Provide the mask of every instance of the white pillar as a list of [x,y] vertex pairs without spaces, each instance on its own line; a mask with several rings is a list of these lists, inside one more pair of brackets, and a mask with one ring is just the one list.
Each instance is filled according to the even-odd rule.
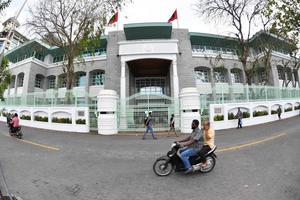
[[200,111],[200,95],[196,87],[191,87],[189,88],[183,88],[179,96],[180,98],[180,102],[181,122],[181,132],[184,133],[189,133],[192,131],[191,128],[191,124],[194,119],[196,119],[200,121],[199,127],[201,124],[201,119],[199,111]]
[[127,129],[126,111],[126,62],[122,60],[121,63],[121,71],[120,88],[120,129],[122,130]]
[[98,99],[97,109],[98,113],[98,134],[107,135],[111,135],[116,134],[118,133],[117,114],[117,106],[118,96],[116,91],[112,90],[102,90],[99,92]]
[[179,129],[180,128],[179,123],[180,123],[179,116],[180,116],[179,113],[179,83],[177,69],[177,61],[178,60],[174,59],[172,64],[173,78],[173,86],[174,104],[174,109],[175,125],[175,129]]

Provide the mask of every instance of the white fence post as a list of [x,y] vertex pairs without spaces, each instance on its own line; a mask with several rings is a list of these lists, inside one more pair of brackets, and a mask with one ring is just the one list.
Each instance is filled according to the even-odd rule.
[[201,119],[199,111],[200,109],[200,96],[199,92],[196,88],[192,87],[190,88],[183,88],[181,91],[179,96],[180,100],[180,110],[181,116],[180,114],[181,120],[181,132],[184,133],[190,133],[191,131],[191,124],[194,119],[200,120],[199,121],[201,126]]
[[117,105],[118,97],[116,91],[112,90],[102,90],[99,92],[98,99],[97,107],[98,115],[98,134],[107,135],[111,135],[116,134],[118,133],[117,112]]

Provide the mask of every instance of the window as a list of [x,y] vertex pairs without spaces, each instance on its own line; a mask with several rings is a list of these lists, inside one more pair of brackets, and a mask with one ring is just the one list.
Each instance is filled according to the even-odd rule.
[[60,80],[60,88],[66,88],[66,77],[61,77]]
[[282,67],[279,67],[277,68],[278,72],[278,76],[280,80],[284,80],[285,78],[284,71]]
[[53,59],[53,63],[55,63],[60,62],[64,60],[64,56],[62,55],[57,55],[59,56],[54,56]]
[[151,94],[166,94],[166,86],[165,79],[161,78],[147,78],[143,79],[136,79],[135,83],[136,87],[136,93]]
[[103,72],[94,72],[92,75],[92,85],[95,86],[100,85],[104,85],[104,77],[105,79],[104,74]]
[[82,72],[80,73],[78,73],[76,77],[75,83],[75,87],[80,87],[85,86],[86,78],[86,74]]
[[35,81],[35,87],[40,88],[42,87],[42,77],[40,76],[36,76]]
[[260,70],[258,73],[258,82],[264,84],[266,81],[266,74],[264,70]]
[[231,77],[232,83],[242,83],[241,77],[241,73],[238,71],[232,71],[231,73]]
[[196,79],[200,81],[201,83],[205,83],[209,82],[209,69],[196,69],[195,72]]
[[54,77],[48,77],[48,89],[54,89],[55,87],[55,79],[57,79],[53,76]]
[[18,83],[17,87],[23,87],[24,77],[24,75],[20,75],[18,78]]
[[227,81],[226,82],[225,70],[221,69],[216,69],[214,70],[214,74],[215,82],[218,83],[226,83]]

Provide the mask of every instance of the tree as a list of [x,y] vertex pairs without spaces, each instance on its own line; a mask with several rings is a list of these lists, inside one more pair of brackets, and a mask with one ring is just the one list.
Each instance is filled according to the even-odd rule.
[[[8,70],[8,60],[6,59],[2,59],[1,65],[0,68],[0,100],[3,100],[3,94],[5,90],[6,90],[10,83],[11,79],[11,75],[9,71]],[[10,5],[11,1],[12,0],[0,0],[0,12],[1,12]],[[3,57],[2,52],[1,53],[0,58]]]
[[273,27],[277,28],[282,33],[286,35],[290,34],[292,35],[299,36],[300,30],[300,1],[298,0],[268,0],[268,3],[264,12],[265,15],[273,19]]
[[1,12],[10,5],[11,1],[12,0],[0,0],[0,12]]
[[199,0],[196,5],[196,9],[201,16],[204,15],[207,19],[222,20],[228,23],[232,26],[235,31],[235,35],[237,38],[237,51],[238,57],[243,66],[245,72],[246,78],[247,83],[251,86],[253,70],[249,64],[248,60],[250,53],[250,41],[251,33],[254,23],[261,23],[262,12],[265,8],[266,4],[266,0]]
[[9,61],[5,58],[1,60],[3,61],[2,62],[0,68],[0,100],[4,100],[3,94],[6,89],[7,89],[10,84],[11,80],[11,74],[8,68],[8,65]]
[[28,21],[28,25],[32,28],[33,32],[39,36],[44,41],[45,41],[51,45],[56,46],[62,49],[65,55],[66,61],[63,65],[63,71],[66,78],[66,86],[68,90],[72,89],[74,80],[74,61],[80,56],[82,51],[86,50],[87,48],[91,48],[90,45],[99,46],[100,44],[100,37],[103,32],[103,28],[107,21],[106,17],[113,14],[114,12],[125,4],[125,0],[61,0],[39,0],[36,5],[36,6],[30,9],[30,13],[31,17]]

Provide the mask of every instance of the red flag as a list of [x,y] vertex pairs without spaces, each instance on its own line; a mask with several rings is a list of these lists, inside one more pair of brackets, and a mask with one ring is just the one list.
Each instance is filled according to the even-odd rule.
[[109,21],[108,24],[108,25],[113,24],[117,22],[118,22],[118,12],[116,12]]
[[168,21],[168,23],[169,23],[177,19],[178,19],[177,10],[178,9],[176,9]]

